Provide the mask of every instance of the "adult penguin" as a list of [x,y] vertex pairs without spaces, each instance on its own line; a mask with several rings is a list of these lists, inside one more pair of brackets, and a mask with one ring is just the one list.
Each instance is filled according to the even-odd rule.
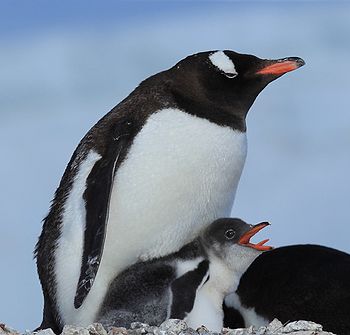
[[125,99],[115,107],[92,128],[81,141],[70,160],[54,198],[49,215],[44,219],[43,229],[36,247],[37,266],[44,296],[44,307],[42,327],[51,327],[59,331],[64,324],[87,325],[94,321],[109,285],[116,275],[139,259],[146,260],[175,252],[197,235],[199,230],[218,218],[229,215],[246,156],[246,116],[256,97],[266,85],[282,75],[303,65],[303,60],[293,57],[275,60],[267,60],[226,50],[203,52],[187,57],[168,70],[159,73],[145,80]]
[[[350,334],[350,254],[328,247],[316,245],[292,245],[275,249],[261,254],[257,258],[245,257],[244,261],[245,265],[238,271],[233,271],[232,277],[235,290],[224,299],[227,305],[236,309],[242,315],[246,328],[252,325],[259,326],[265,326],[275,318],[284,323],[289,321],[306,320],[313,321],[322,325],[325,331],[343,335]],[[242,262],[242,258],[232,255],[232,262]],[[231,321],[228,316],[225,321]]]

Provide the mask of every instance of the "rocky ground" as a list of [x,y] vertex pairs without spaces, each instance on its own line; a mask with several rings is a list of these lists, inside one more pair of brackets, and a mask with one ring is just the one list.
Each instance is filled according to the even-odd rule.
[[[152,326],[137,322],[132,324],[130,329],[114,327],[106,330],[100,323],[95,323],[87,327],[65,326],[61,335],[142,335],[146,334],[155,335],[218,335],[218,333],[211,332],[204,325],[196,330],[188,327],[184,320],[179,320],[171,319],[166,321],[158,327]],[[333,335],[332,333],[323,331],[322,326],[313,322],[303,321],[296,321],[283,325],[279,320],[275,319],[266,327],[255,328],[255,327],[235,329],[224,328],[221,333],[223,335],[280,335],[284,334],[295,335]],[[10,328],[4,324],[0,324],[0,335],[19,335],[20,333],[15,330]],[[51,329],[46,329],[36,332],[32,332],[28,331],[23,334],[27,335],[55,335]]]

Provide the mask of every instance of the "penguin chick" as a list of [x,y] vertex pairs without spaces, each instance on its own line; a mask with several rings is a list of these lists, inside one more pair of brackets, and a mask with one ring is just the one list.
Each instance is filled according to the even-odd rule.
[[[204,325],[213,331],[220,331],[223,325],[224,314],[222,308],[224,298],[231,288],[232,272],[242,266],[238,264],[233,264],[231,260],[233,254],[238,251],[243,258],[256,257],[261,250],[267,250],[271,248],[264,245],[268,240],[256,244],[248,243],[251,236],[267,225],[267,222],[252,226],[239,219],[221,219],[214,222],[195,240],[184,247],[178,252],[171,255],[150,261],[136,263],[117,276],[110,285],[97,320],[107,327],[114,326],[120,326],[128,328],[132,322],[140,321],[152,325],[159,325],[168,318],[184,319],[190,327],[195,328]],[[243,252],[234,246],[238,244],[245,245]]]
[[263,228],[269,225],[268,221],[252,225],[248,224],[241,219],[233,218],[223,218],[216,221],[208,227],[201,236],[200,239],[209,261],[209,278],[197,292],[193,308],[185,319],[194,328],[204,325],[209,329],[216,332],[220,332],[224,324],[224,315],[223,306],[224,298],[230,293],[234,291],[238,284],[238,278],[237,274],[245,272],[254,259],[264,252],[273,248],[264,244],[270,240],[266,239],[256,244],[252,243],[250,239]]
[[180,251],[164,257],[148,261],[139,262],[126,269],[113,280],[108,290],[97,319],[97,322],[101,323],[106,327],[115,326],[129,328],[132,322],[141,322],[158,326],[168,318],[183,319],[192,308],[197,290],[202,284],[208,276],[209,262],[206,257],[206,254],[198,238],[192,242],[184,246]]

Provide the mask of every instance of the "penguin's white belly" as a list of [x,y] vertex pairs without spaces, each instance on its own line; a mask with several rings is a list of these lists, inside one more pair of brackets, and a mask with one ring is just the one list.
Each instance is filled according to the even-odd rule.
[[[62,292],[58,284],[58,298],[64,302],[65,307],[60,309],[64,322],[85,325],[93,322],[107,289],[109,283],[122,269],[140,259],[158,257],[176,251],[196,236],[200,230],[219,217],[229,216],[240,176],[244,165],[247,147],[245,134],[227,127],[219,126],[204,119],[196,117],[175,109],[164,109],[149,117],[147,122],[135,138],[126,158],[117,171],[112,191],[106,237],[102,259],[94,284],[82,306],[76,311],[73,306],[74,296],[80,270],[81,253],[75,256],[68,250],[61,251],[60,258],[70,257],[76,268],[70,267],[74,274],[68,279],[61,276],[60,280],[64,282],[63,288],[72,287],[75,289]],[[77,223],[63,220],[62,231],[69,231]],[[77,230],[76,244],[82,247],[83,231]],[[62,261],[61,269],[55,269],[63,272],[65,265]],[[85,215],[85,210],[81,208],[81,216]]]

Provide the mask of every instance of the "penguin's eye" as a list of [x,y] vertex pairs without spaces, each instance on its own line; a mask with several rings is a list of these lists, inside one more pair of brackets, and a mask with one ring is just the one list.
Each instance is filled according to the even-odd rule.
[[232,229],[230,229],[225,232],[225,237],[228,239],[230,239],[234,238],[235,234],[235,231]]
[[239,73],[224,73],[224,74],[226,77],[231,79],[236,77],[238,74]]

